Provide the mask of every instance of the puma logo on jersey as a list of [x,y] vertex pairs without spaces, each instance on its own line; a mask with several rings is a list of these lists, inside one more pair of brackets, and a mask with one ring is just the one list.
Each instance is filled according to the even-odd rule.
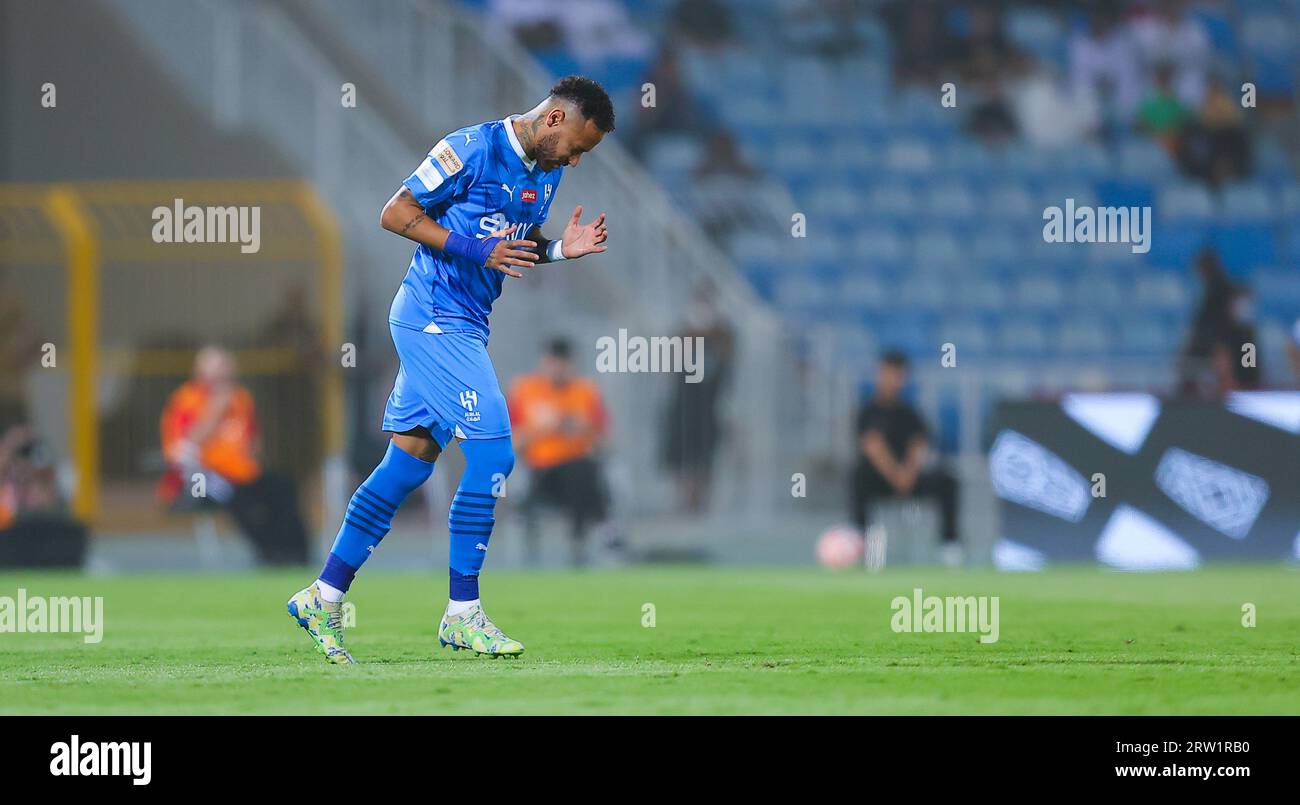
[[514,187],[502,183],[501,188],[506,191],[512,202],[513,198]]

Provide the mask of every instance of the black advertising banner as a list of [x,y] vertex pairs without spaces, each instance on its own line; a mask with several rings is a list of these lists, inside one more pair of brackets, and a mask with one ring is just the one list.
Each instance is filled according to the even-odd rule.
[[1300,557],[1300,392],[1255,392],[1234,394],[1223,404],[1200,401],[1165,401],[1144,393],[1069,394],[1058,401],[1004,402],[997,407],[991,432],[988,463],[995,492],[1000,499],[1001,528],[994,559],[1002,569],[1035,569],[1053,561],[1096,561],[1121,569],[1187,569],[1206,561],[1282,561]]

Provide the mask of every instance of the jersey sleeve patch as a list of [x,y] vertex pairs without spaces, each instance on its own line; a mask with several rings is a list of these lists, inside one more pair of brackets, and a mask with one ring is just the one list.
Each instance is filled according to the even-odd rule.
[[445,174],[449,177],[463,169],[464,164],[451,145],[447,140],[443,139],[438,142],[429,154],[442,169]]

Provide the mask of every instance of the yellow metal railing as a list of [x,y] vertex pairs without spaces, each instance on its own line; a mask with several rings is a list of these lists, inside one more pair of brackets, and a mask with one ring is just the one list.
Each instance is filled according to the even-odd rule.
[[[330,210],[309,185],[294,180],[177,181],[0,185],[0,265],[62,265],[65,273],[64,309],[69,377],[66,424],[76,481],[72,504],[77,515],[93,524],[100,511],[100,428],[98,399],[101,365],[123,365],[115,347],[107,356],[101,340],[101,279],[104,266],[116,263],[189,265],[232,260],[232,247],[227,244],[188,244],[182,253],[152,241],[149,210],[182,198],[188,204],[259,205],[273,220],[263,222],[262,247],[256,260],[309,262],[316,270],[323,354],[337,356],[343,341],[343,248],[338,224]],[[343,447],[343,386],[337,363],[323,377],[320,421],[326,457],[341,455]],[[135,374],[184,374],[192,361],[192,349],[130,349]],[[272,346],[236,351],[242,371],[251,374],[276,374],[295,368],[292,350]]]

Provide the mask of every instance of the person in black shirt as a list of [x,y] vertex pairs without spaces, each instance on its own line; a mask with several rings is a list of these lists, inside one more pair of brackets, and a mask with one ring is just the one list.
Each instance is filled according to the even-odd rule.
[[865,531],[872,503],[884,497],[936,499],[941,511],[944,561],[949,564],[960,564],[961,552],[957,537],[957,485],[953,476],[941,468],[925,469],[930,443],[929,429],[915,410],[901,398],[907,378],[907,358],[899,352],[887,352],[882,357],[878,368],[875,395],[863,405],[857,416],[858,458],[852,476],[850,494],[852,522],[861,530]]

